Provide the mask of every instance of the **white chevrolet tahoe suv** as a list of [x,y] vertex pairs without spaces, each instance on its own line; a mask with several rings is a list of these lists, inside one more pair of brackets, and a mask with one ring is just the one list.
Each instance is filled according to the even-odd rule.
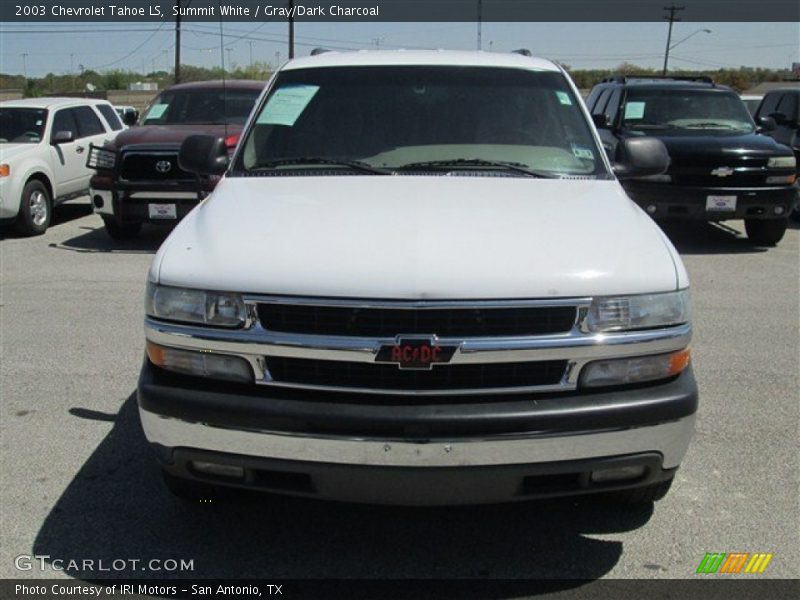
[[184,141],[179,157],[181,168],[205,175],[223,175],[215,191],[181,222],[160,248],[150,268],[146,297],[146,354],[137,393],[142,425],[173,493],[200,498],[230,487],[371,503],[428,504],[481,503],[598,492],[629,502],[655,501],[666,493],[693,434],[698,395],[688,356],[691,331],[687,274],[675,249],[650,218],[627,197],[618,179],[663,173],[670,160],[662,143],[647,137],[623,141],[617,164],[610,164],[573,82],[558,64],[520,54],[403,51],[322,54],[289,62],[274,75],[246,126],[236,153],[229,160],[223,139],[196,135]]
[[89,146],[109,144],[124,127],[111,104],[103,100],[79,98],[36,98],[0,102],[0,222],[13,223],[22,235],[35,235],[43,233],[49,226],[54,205],[64,201],[89,194],[89,181],[95,171],[86,166]]

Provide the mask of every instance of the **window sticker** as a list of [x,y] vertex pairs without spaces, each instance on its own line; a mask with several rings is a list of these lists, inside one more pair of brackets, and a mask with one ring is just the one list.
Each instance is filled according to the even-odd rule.
[[260,124],[293,126],[296,121],[319,90],[319,86],[301,84],[284,87],[278,90],[272,95],[256,121]]
[[40,119],[41,120],[37,120],[35,123],[36,126],[41,126],[42,124],[42,120]]
[[559,101],[562,105],[572,105],[572,101],[567,93],[559,90],[555,92],[556,95]]
[[625,106],[625,110],[624,117],[626,120],[633,119],[642,119],[644,115],[645,107],[646,102],[627,102]]
[[160,119],[168,108],[168,104],[154,104],[150,109],[147,114],[146,120],[155,119]]
[[581,159],[594,160],[594,155],[593,151],[589,148],[584,146],[580,146],[575,144],[571,144],[572,153],[576,158]]

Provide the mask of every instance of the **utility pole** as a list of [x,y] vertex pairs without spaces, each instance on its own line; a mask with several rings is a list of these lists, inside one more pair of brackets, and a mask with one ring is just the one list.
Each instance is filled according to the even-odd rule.
[[181,17],[180,12],[181,4],[181,0],[175,0],[176,15],[175,30],[175,52],[174,75],[174,81],[176,84],[180,82],[181,48],[181,43],[180,39],[181,35]]
[[230,70],[232,67],[232,59],[231,55],[233,48],[231,47],[227,47],[226,50],[228,54],[228,69]]
[[26,59],[29,54],[30,53],[21,53],[20,56],[22,57],[23,67],[23,72],[25,80],[27,81],[27,72]]
[[74,63],[74,53],[70,53],[70,65],[71,87],[71,91],[74,91],[75,87]]
[[380,48],[380,44],[384,41],[385,37],[377,37],[371,40],[375,43],[376,49],[377,50],[381,49]]
[[477,17],[477,50],[482,50],[482,0],[478,0],[477,9],[478,10]]
[[666,76],[668,67],[669,53],[670,49],[673,24],[674,21],[681,21],[675,15],[676,12],[684,11],[685,7],[672,4],[668,7],[664,7],[664,11],[669,11],[669,16],[664,16],[663,19],[669,21],[668,35],[665,52],[664,63],[662,72],[662,76]]
[[290,60],[294,58],[294,0],[289,0],[289,24],[288,47],[288,56]]
[[275,70],[276,70],[280,67],[281,63],[281,55],[280,51],[276,51],[275,54],[276,63],[275,64]]
[[247,42],[249,46],[249,63],[251,70],[253,66],[253,46],[254,42],[255,41],[251,40]]

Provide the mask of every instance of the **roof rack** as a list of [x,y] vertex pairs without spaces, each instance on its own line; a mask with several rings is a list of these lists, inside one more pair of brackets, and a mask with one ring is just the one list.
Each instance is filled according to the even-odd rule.
[[626,83],[632,80],[649,80],[666,81],[670,80],[677,81],[685,81],[707,83],[715,86],[715,84],[712,78],[708,76],[671,76],[649,75],[615,75],[603,79],[602,82],[607,83],[611,82],[618,83]]
[[326,53],[331,52],[331,50],[326,48],[320,47],[316,47],[318,48],[314,48],[310,53],[310,56],[315,56]]
[[523,56],[530,57],[532,57],[532,54],[530,50],[525,48],[522,48],[514,50],[513,49],[512,53],[519,54]]

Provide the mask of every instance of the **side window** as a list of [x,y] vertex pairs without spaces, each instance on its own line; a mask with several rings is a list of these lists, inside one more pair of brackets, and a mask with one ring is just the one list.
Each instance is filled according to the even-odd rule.
[[51,138],[53,138],[57,132],[66,131],[72,132],[73,136],[73,139],[77,139],[79,136],[78,128],[71,109],[58,110],[54,115],[51,131]]
[[78,125],[79,133],[80,138],[97,135],[105,133],[105,130],[97,114],[88,106],[79,106],[72,109],[76,121]]
[[777,112],[783,113],[791,120],[796,120],[798,115],[798,107],[797,94],[789,93],[785,93],[777,105]]
[[622,93],[622,87],[618,87],[614,89],[606,106],[604,112],[608,119],[608,123],[614,123],[619,111],[619,106]]
[[122,129],[122,124],[120,121],[116,111],[109,105],[105,104],[99,104],[95,106],[102,115],[110,127],[114,131],[118,131]]
[[759,108],[757,116],[760,117],[764,117],[768,116],[776,111],[777,104],[780,97],[780,93],[768,93],[764,98]]
[[592,114],[600,114],[604,112],[607,103],[610,96],[612,92],[611,88],[606,88],[601,94],[592,110]]

